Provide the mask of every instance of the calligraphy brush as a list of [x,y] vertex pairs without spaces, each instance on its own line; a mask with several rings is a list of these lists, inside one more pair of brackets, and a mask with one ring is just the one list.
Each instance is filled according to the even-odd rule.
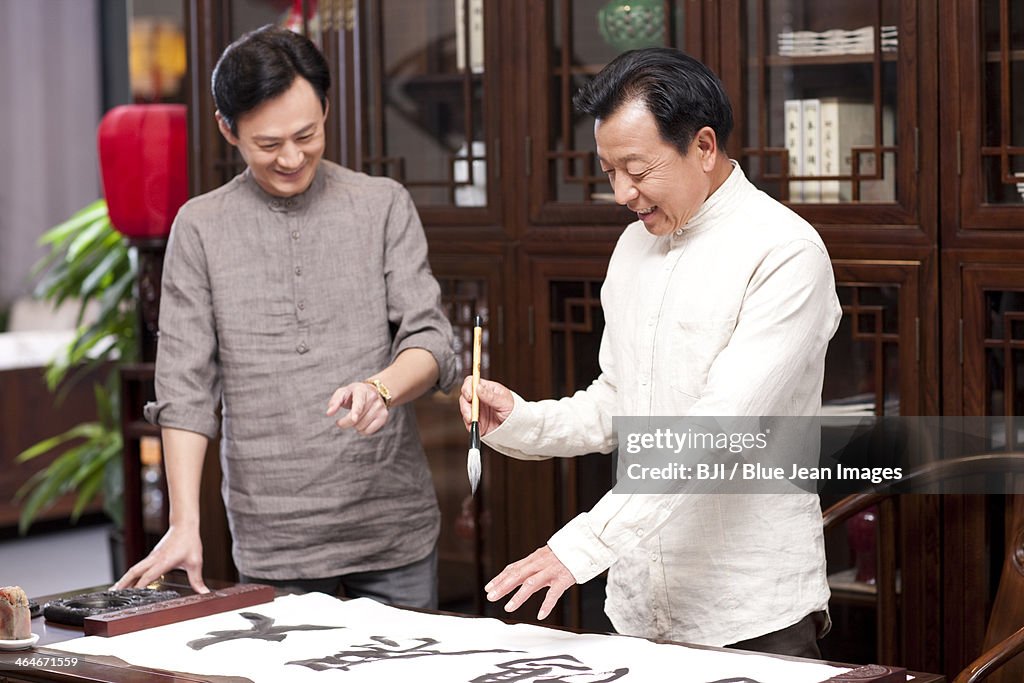
[[478,486],[481,474],[481,461],[479,423],[479,399],[477,394],[480,375],[482,324],[481,316],[477,315],[474,319],[472,365],[472,384],[470,442],[467,460],[467,470],[471,486],[471,493],[474,494]]

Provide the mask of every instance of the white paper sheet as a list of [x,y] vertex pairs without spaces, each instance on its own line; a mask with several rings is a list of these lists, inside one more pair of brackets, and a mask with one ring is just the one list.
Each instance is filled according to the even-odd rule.
[[114,656],[135,665],[196,674],[245,676],[255,682],[330,682],[432,681],[484,683],[544,681],[568,683],[663,680],[667,672],[686,672],[685,681],[707,683],[727,680],[742,683],[818,683],[849,669],[811,663],[784,661],[763,656],[715,652],[621,636],[581,635],[530,625],[508,625],[497,620],[433,615],[388,607],[366,599],[343,601],[315,593],[301,596],[285,596],[271,603],[109,638],[94,636],[74,639],[48,647],[73,653]]

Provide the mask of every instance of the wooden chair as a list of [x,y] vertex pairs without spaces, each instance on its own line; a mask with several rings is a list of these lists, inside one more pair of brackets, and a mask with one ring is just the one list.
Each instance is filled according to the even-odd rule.
[[[1002,574],[984,640],[984,652],[953,679],[953,683],[977,683],[985,679],[989,683],[1024,682],[1024,657],[1016,658],[1024,649],[1024,495],[1014,495],[1011,502],[1008,540]],[[1024,475],[1024,452],[1009,452],[960,457],[928,463],[917,468],[893,487],[848,496],[828,508],[822,515],[826,531],[873,505],[889,504],[892,497],[901,492],[929,493],[938,491],[937,486],[955,479],[987,475]],[[886,608],[896,605],[895,581],[883,581],[880,576],[878,600],[881,617],[891,622],[893,612]],[[880,627],[895,628],[892,624],[882,624],[880,619]]]

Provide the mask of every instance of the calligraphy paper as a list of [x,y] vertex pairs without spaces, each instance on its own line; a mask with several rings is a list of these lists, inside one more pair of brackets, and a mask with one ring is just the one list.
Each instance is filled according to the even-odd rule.
[[449,616],[403,610],[364,599],[342,601],[321,593],[277,598],[274,602],[108,638],[88,636],[48,646],[62,651],[116,657],[134,665],[201,675],[241,676],[257,683],[287,681],[329,683],[378,683],[383,680],[497,683],[501,681],[583,683],[662,680],[665,671],[687,672],[686,680],[695,683],[742,681],[752,683],[817,683],[850,669],[809,662],[793,662],[760,655],[715,651],[657,643],[634,637],[573,633],[531,625],[509,625],[494,619]]

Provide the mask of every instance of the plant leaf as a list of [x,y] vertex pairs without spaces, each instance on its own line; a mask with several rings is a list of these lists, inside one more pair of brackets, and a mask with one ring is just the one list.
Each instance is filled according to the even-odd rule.
[[[47,366],[46,381],[60,401],[76,383],[107,363],[104,380],[94,386],[98,421],[87,422],[35,444],[16,457],[22,463],[61,448],[67,448],[48,467],[32,476],[15,495],[23,503],[18,527],[24,533],[39,513],[72,489],[77,493],[72,516],[75,520],[104,487],[104,508],[119,524],[123,522],[120,457],[123,447],[120,429],[116,365],[110,361],[131,361],[138,357],[136,322],[131,292],[138,266],[127,240],[111,225],[106,201],[98,199],[47,231],[38,242],[49,250],[33,267],[34,295],[56,306],[72,298],[79,301],[74,339]],[[84,324],[86,307],[97,301],[99,311],[96,319]]]
[[81,230],[68,245],[66,259],[69,263],[78,260],[87,248],[94,246],[95,242],[102,241],[111,228],[109,219],[105,216],[101,216],[92,222],[84,226]]
[[94,422],[92,423],[81,423],[58,435],[49,438],[34,445],[18,454],[15,458],[16,462],[22,463],[49,452],[59,445],[78,437],[89,438],[96,433],[94,429],[100,425]]
[[82,282],[80,293],[84,300],[104,291],[103,285],[109,283],[126,270],[126,255],[117,251],[110,251],[92,270]]
[[[56,500],[69,490],[68,486],[69,478],[77,465],[80,454],[77,448],[73,448],[62,455],[43,471],[22,508],[19,520],[19,532],[24,534],[34,519],[40,511],[53,505]],[[29,486],[36,478],[34,477],[15,493],[15,501],[20,499],[29,491]]]
[[95,500],[103,483],[102,470],[97,475],[92,477],[86,481],[80,486],[74,507],[71,513],[71,518],[72,522],[77,522],[85,508],[89,503]]
[[65,221],[47,230],[40,238],[38,242],[40,246],[64,242],[71,235],[79,232],[83,226],[92,222],[103,216],[108,216],[108,208],[105,199],[98,199],[75,213]]

